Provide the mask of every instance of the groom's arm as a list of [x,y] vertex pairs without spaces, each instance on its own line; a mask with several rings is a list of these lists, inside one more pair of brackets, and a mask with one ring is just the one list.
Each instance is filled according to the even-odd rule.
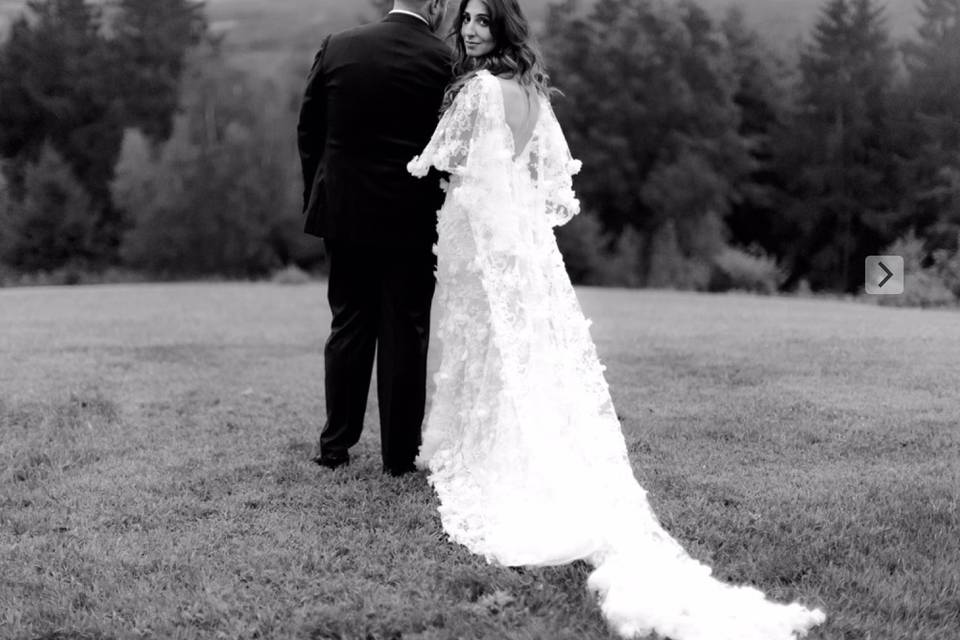
[[307,84],[300,111],[297,128],[299,153],[302,167],[304,188],[303,201],[303,210],[306,211],[315,181],[317,171],[323,157],[326,138],[326,105],[325,82],[322,70],[324,53],[331,36],[326,36],[316,56],[311,70],[308,76]]

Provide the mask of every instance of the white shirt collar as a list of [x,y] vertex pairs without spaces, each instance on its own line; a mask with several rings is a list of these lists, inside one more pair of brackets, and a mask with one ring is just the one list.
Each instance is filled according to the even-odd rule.
[[412,16],[417,18],[423,22],[428,26],[430,26],[428,21],[422,16],[416,13],[400,9],[394,9],[389,12],[389,14],[402,14]]

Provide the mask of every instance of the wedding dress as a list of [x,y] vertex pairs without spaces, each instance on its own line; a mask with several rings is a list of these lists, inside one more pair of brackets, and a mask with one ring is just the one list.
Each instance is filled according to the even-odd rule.
[[580,210],[570,180],[581,166],[571,155],[547,97],[539,96],[539,116],[530,138],[518,149],[505,118],[501,81],[482,70],[462,88],[423,152],[407,165],[412,174],[423,177],[432,166],[451,174],[446,200],[438,216],[437,339],[442,350],[417,465],[429,470],[429,480],[439,497],[442,525],[450,538],[490,561],[506,565],[556,565],[583,558],[595,568],[588,581],[608,622],[623,637],[641,637],[655,632],[676,640],[790,640],[826,618],[821,611],[770,602],[756,588],[727,585],[711,577],[709,568],[691,558],[660,525],[634,475],[597,352],[553,236],[553,226],[563,224]]

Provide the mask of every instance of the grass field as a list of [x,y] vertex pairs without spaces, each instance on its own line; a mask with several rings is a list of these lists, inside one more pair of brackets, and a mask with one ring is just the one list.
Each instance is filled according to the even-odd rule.
[[[611,639],[585,586],[586,564],[523,570],[493,566],[444,540],[433,495],[421,473],[397,479],[381,476],[374,400],[353,465],[330,473],[306,460],[323,414],[321,349],[328,323],[323,285],[189,284],[0,290],[0,637],[21,639],[194,638],[295,638],[357,640],[477,638]],[[836,640],[957,640],[960,618],[960,313],[883,308],[837,301],[584,289],[579,292],[604,361],[635,471],[667,528],[722,578],[756,584],[778,598],[825,607],[830,620],[809,637]]]

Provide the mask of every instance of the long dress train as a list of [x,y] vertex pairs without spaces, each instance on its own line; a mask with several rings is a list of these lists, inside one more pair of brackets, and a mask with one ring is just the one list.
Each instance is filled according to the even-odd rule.
[[553,236],[553,226],[563,224],[580,210],[571,182],[581,163],[572,158],[547,97],[540,97],[540,114],[530,140],[518,150],[505,118],[500,80],[482,70],[461,89],[424,151],[407,166],[414,175],[423,176],[432,166],[452,174],[438,224],[437,337],[442,353],[417,465],[429,470],[429,480],[439,496],[442,525],[450,538],[491,561],[507,565],[557,565],[584,558],[594,569],[588,580],[610,625],[623,637],[641,637],[655,632],[676,640],[791,640],[826,618],[821,611],[770,602],[754,587],[729,585],[711,577],[709,568],[691,558],[660,525],[633,473],[597,352]]

